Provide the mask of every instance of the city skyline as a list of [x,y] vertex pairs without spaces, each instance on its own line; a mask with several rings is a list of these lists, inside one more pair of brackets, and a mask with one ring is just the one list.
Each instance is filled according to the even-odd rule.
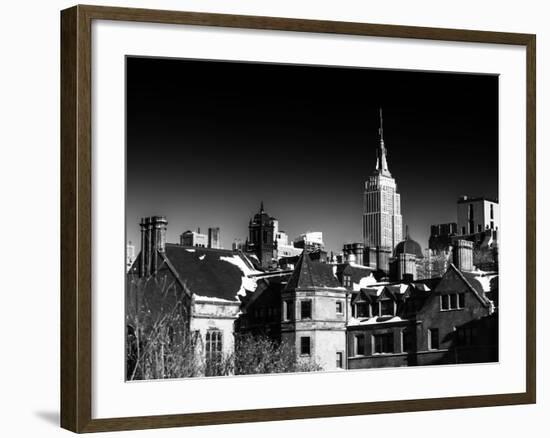
[[402,203],[403,225],[409,225],[410,235],[426,249],[430,225],[456,221],[456,201],[460,195],[498,197],[498,78],[494,76],[375,70],[366,69],[138,58],[127,58],[127,239],[139,248],[139,219],[144,216],[165,215],[169,222],[167,236],[168,242],[179,242],[179,235],[189,229],[207,232],[208,227],[220,227],[222,246],[229,249],[234,238],[247,239],[249,219],[257,212],[263,200],[267,212],[279,220],[280,227],[291,239],[307,231],[322,231],[327,251],[340,252],[344,243],[361,242],[362,200],[365,182],[375,169],[378,141],[378,111],[381,106],[384,112],[384,133],[390,169],[397,183]]

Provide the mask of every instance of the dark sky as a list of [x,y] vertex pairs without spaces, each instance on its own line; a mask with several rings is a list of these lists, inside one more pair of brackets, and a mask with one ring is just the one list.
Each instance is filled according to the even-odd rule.
[[497,76],[268,64],[128,57],[127,62],[127,237],[139,247],[139,220],[141,216],[164,215],[168,218],[168,242],[178,242],[180,232],[199,227],[204,233],[209,226],[221,226],[222,245],[229,248],[234,238],[246,238],[249,218],[257,211],[262,200],[268,213],[279,219],[281,228],[292,238],[305,231],[323,231],[327,250],[340,251],[344,242],[362,241],[362,197],[365,179],[374,171],[378,138],[378,108],[383,107],[385,140],[390,171],[396,180],[401,197],[403,224],[409,225],[410,235],[426,249],[430,224],[456,221],[456,200],[459,195],[498,197],[498,80]]

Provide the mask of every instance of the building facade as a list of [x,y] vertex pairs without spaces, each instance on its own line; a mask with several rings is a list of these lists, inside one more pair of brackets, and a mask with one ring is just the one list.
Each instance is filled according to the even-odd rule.
[[497,230],[500,222],[500,213],[498,201],[482,197],[476,198],[470,198],[467,196],[462,196],[457,203],[457,222],[459,235],[471,235],[477,233],[481,233],[487,230]]
[[200,227],[196,232],[189,230],[186,231],[180,235],[180,244],[184,246],[189,246],[205,248],[209,247],[208,244],[209,240],[209,236],[200,232]]
[[363,198],[363,240],[369,264],[377,263],[377,268],[387,272],[389,269],[387,257],[374,254],[371,252],[381,250],[385,253],[392,253],[393,249],[402,239],[402,220],[400,202],[400,197],[395,180],[390,173],[387,160],[387,153],[383,136],[383,129],[382,110],[380,110],[380,126],[379,133],[380,139],[377,151],[376,169],[366,182]]
[[212,227],[208,228],[208,248],[217,249],[221,249],[221,241],[220,228],[218,227]]
[[331,265],[317,261],[312,261],[306,249],[300,257],[294,271],[281,295],[281,340],[290,345],[294,346],[298,361],[312,361],[320,366],[324,370],[333,370],[346,368],[345,332],[349,306],[346,289],[339,283],[335,276]]
[[[257,288],[253,276],[260,273],[242,252],[209,248],[205,246],[172,244],[166,242],[167,221],[165,217],[157,216],[141,219],[142,241],[141,250],[127,275],[126,295],[127,315],[135,308],[139,309],[143,318],[155,327],[162,321],[166,321],[168,331],[173,334],[175,341],[192,350],[191,356],[194,364],[188,376],[220,374],[218,368],[234,351],[234,324],[240,313],[241,297]],[[135,329],[130,322],[127,328],[129,333],[133,333]],[[131,355],[128,361],[128,369],[133,368]],[[148,327],[138,328],[145,331]],[[165,366],[170,367],[167,359]]]

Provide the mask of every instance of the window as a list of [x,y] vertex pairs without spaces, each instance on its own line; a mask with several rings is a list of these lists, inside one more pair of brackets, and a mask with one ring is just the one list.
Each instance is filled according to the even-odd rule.
[[381,311],[381,315],[394,315],[394,302],[391,300],[382,300],[380,305]]
[[356,335],[355,338],[355,345],[354,352],[355,350],[355,355],[365,355],[365,337],[362,333],[361,335]]
[[378,302],[370,304],[371,308],[371,316],[379,316],[379,303]]
[[300,309],[301,319],[311,319],[312,315],[312,311],[311,300],[302,300],[300,304]]
[[343,303],[341,301],[337,301],[336,304],[336,313],[339,314],[343,314]]
[[205,349],[207,372],[208,375],[215,375],[217,366],[221,362],[222,356],[222,332],[219,330],[208,330],[206,334]]
[[343,368],[343,352],[336,352],[336,367],[339,368]]
[[441,310],[449,310],[449,295],[441,295]]
[[450,309],[454,309],[458,308],[458,299],[457,294],[451,294],[450,297]]
[[344,287],[351,287],[351,277],[348,275],[344,275],[343,277]]
[[491,220],[490,223],[490,228],[493,229],[494,229],[494,221]]
[[463,226],[462,229],[462,233],[460,234],[465,235],[466,233],[466,227]]
[[440,349],[439,348],[439,331],[437,328],[433,328],[428,330],[428,348],[434,350]]
[[482,225],[480,224],[478,224],[477,229],[478,234],[480,232],[482,232]]
[[413,342],[414,342],[414,337],[412,331],[406,329],[402,331],[402,352],[411,352],[415,350]]
[[450,294],[442,294],[440,298],[440,311],[451,310],[457,310],[465,308],[465,293],[452,293]]
[[477,335],[477,331],[476,328],[470,327],[465,327],[456,329],[456,340],[458,346],[469,346],[475,344],[475,339]]
[[356,317],[359,318],[363,317],[367,317],[369,316],[368,303],[362,302],[360,302],[355,305],[356,311]]
[[490,204],[490,218],[491,220],[494,219],[494,205],[492,204]]
[[392,353],[394,352],[393,343],[393,333],[385,333],[383,334],[379,334],[373,335],[374,353],[379,354]]
[[294,319],[294,303],[292,300],[288,300],[284,302],[284,318],[287,322]]
[[300,340],[300,354],[303,355],[310,355],[311,353],[311,344],[310,337],[301,337]]

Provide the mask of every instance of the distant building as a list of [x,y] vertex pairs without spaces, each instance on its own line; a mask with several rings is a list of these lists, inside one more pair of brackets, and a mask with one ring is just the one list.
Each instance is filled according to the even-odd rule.
[[429,243],[428,246],[430,250],[438,252],[441,251],[445,251],[451,246],[453,242],[453,238],[458,235],[458,227],[457,223],[446,223],[442,224],[432,225],[430,229]]
[[323,232],[307,232],[300,235],[294,239],[294,246],[298,248],[305,249],[309,251],[324,250]]
[[360,265],[364,265],[364,250],[365,252],[364,244],[359,242],[344,244],[343,249],[344,261],[350,261],[350,256],[354,255],[354,262]]
[[380,110],[380,127],[379,132],[380,140],[377,152],[376,168],[374,172],[365,183],[363,206],[363,237],[365,249],[365,257],[364,264],[388,272],[389,268],[389,260],[396,245],[402,241],[402,219],[400,207],[400,196],[398,192],[396,183],[389,170],[387,160],[387,152],[384,144],[382,110]]
[[260,264],[264,269],[269,268],[273,265],[273,260],[277,258],[276,254],[275,231],[275,225],[276,219],[265,212],[263,202],[262,202],[258,213],[256,213],[249,223],[249,238],[246,247],[246,251],[254,254],[258,260]]
[[128,272],[135,260],[135,247],[130,240],[127,244],[126,249],[126,272]]
[[485,230],[497,230],[500,222],[500,213],[498,201],[482,197],[474,198],[470,198],[467,196],[462,196],[457,203],[457,214],[458,234],[462,236],[485,232]]
[[189,246],[200,247],[204,248],[208,247],[208,235],[200,233],[200,228],[198,228],[197,232],[192,231],[188,230],[180,235],[180,244],[184,246]]
[[232,245],[232,250],[237,251],[243,251],[246,249],[246,245],[244,241],[241,239],[234,239]]
[[420,244],[410,237],[407,226],[406,238],[403,241],[397,244],[394,251],[394,255],[390,262],[390,280],[395,281],[413,281],[418,279],[418,265],[422,263],[424,256]]
[[430,255],[440,266],[442,258],[447,257],[451,247],[456,245],[457,240],[468,240],[473,242],[474,264],[482,270],[498,270],[498,231],[500,220],[499,205],[497,201],[482,197],[474,198],[463,196],[457,200],[457,223],[440,224],[431,226],[431,231],[429,242]]
[[208,248],[217,249],[221,249],[221,245],[220,228],[218,227],[211,228],[213,227],[209,228],[208,229]]
[[302,253],[303,249],[295,247],[293,243],[289,242],[288,235],[282,230],[278,229],[278,221],[274,220],[274,227],[275,239],[277,254],[277,259],[280,260],[283,258],[294,257],[298,256]]

